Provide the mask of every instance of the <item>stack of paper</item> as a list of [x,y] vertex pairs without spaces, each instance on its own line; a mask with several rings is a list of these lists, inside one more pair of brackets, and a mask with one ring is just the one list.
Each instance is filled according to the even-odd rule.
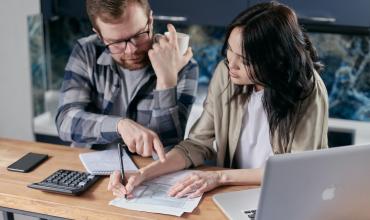
[[152,180],[145,182],[133,190],[134,198],[127,200],[124,198],[117,198],[109,202],[109,204],[119,207],[133,210],[164,214],[180,216],[185,212],[192,212],[198,205],[201,199],[201,196],[196,198],[190,199],[185,197],[183,198],[176,198],[168,196],[167,193],[171,186],[173,186],[177,182],[193,171],[185,170],[162,176]]
[[[90,174],[97,175],[107,175],[111,174],[114,170],[120,170],[120,162],[119,157],[118,150],[114,149],[112,150],[97,151],[95,152],[83,153],[79,155],[80,159],[83,164],[85,168]],[[125,171],[134,171],[138,170],[137,166],[133,162],[127,153],[123,150],[123,163]]]

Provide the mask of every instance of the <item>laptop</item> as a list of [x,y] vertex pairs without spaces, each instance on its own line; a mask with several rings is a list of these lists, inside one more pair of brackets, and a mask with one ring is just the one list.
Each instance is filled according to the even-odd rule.
[[[271,156],[268,160],[266,164],[262,187],[255,189],[233,192],[221,193],[213,196],[213,200],[229,219],[245,219],[268,220],[274,219],[281,220],[313,220],[317,219],[330,220],[350,219],[361,220],[370,219],[370,144],[368,145],[356,145],[326,149],[315,151],[308,151],[299,153],[278,155]],[[257,209],[255,216],[252,210]]]

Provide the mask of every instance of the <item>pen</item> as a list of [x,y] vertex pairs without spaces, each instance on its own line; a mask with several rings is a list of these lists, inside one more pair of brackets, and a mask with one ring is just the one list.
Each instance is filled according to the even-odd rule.
[[[119,143],[118,146],[119,157],[120,167],[121,177],[121,181],[123,185],[126,185],[126,180],[124,170],[123,161],[122,157],[123,157],[122,147],[123,149],[124,145]],[[127,199],[127,194],[125,194],[125,199]]]

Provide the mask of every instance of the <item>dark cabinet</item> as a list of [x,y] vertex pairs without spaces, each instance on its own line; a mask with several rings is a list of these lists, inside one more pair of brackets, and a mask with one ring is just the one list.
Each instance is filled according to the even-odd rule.
[[[155,18],[160,20],[180,22],[186,24],[213,25],[220,26],[224,26],[230,23],[233,18],[242,11],[248,7],[248,0],[170,0],[148,0],[154,13]],[[49,19],[54,16],[63,16],[81,18],[87,18],[85,4],[85,0],[41,0],[42,13],[43,13],[45,19]]]
[[[279,2],[283,3],[289,6],[295,10],[299,17],[301,19],[308,22],[317,22],[330,23],[338,25],[355,26],[359,26],[370,27],[370,1],[368,0],[303,0],[280,0]],[[248,6],[251,6],[260,2],[267,2],[264,0],[249,0]]]
[[58,16],[71,17],[82,19],[88,19],[88,18],[85,5],[85,0],[41,0],[41,11],[45,20],[48,20]]
[[[224,26],[230,23],[233,18],[242,11],[248,7],[261,2],[266,2],[269,0],[176,0],[149,0],[155,16],[158,19],[171,21],[171,19],[188,24],[211,25]],[[297,13],[300,19],[306,21],[330,23],[340,25],[370,27],[370,0],[281,0],[279,1],[293,8]],[[48,19],[54,16],[69,16],[81,18],[87,18],[85,6],[85,0],[41,0],[42,13],[44,14],[44,18]]]
[[216,0],[185,0],[149,0],[154,14],[155,18],[165,20],[178,20],[181,22],[188,24],[211,25],[224,26],[230,23],[235,16],[248,7],[248,0]]

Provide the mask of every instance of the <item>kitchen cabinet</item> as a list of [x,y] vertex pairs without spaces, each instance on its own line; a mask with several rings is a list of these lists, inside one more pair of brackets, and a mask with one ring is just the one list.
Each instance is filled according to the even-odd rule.
[[[151,6],[155,17],[158,20],[162,20],[170,22],[178,22],[186,24],[213,25],[220,26],[224,26],[230,23],[233,18],[242,11],[248,7],[248,0],[191,0],[148,0]],[[41,0],[42,13],[43,13],[45,19],[49,19],[55,16],[63,16],[87,19],[85,4],[85,0]]]
[[[354,26],[370,27],[370,0],[350,0],[352,1],[344,0],[287,0],[280,0],[279,2],[283,3],[289,6],[295,10],[299,17],[301,19],[307,22],[329,23],[337,25]],[[249,0],[248,5],[249,7],[255,4],[262,2],[268,2],[265,0]]]
[[88,18],[85,5],[85,0],[41,0],[41,9],[43,16],[44,20],[48,20],[58,16],[73,17],[80,19],[88,19]]
[[[185,0],[149,0],[155,16],[158,20],[173,20],[187,24],[211,25],[222,26],[228,25],[235,16],[248,7],[261,2],[266,2],[269,0]],[[306,22],[319,23],[327,23],[331,24],[351,26],[370,27],[370,0],[308,0],[281,0],[279,1],[293,8],[297,13],[300,19]],[[64,16],[82,18],[87,18],[84,0],[41,0],[42,13],[45,19],[49,19],[55,16]]]
[[248,7],[248,0],[216,0],[185,0],[149,0],[154,14],[156,19],[162,20],[166,20],[170,21],[173,20],[187,24],[211,25],[222,26],[229,24],[236,15]]

